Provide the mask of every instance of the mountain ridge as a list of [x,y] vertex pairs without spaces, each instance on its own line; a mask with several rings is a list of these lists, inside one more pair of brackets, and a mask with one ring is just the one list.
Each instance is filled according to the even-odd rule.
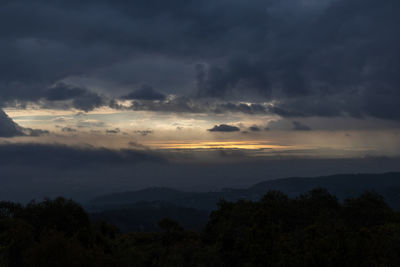
[[329,192],[335,195],[341,200],[348,197],[354,197],[365,191],[375,191],[383,196],[393,208],[400,209],[400,172],[388,172],[386,173],[368,173],[346,174],[340,174],[312,177],[292,177],[269,180],[261,182],[247,188],[240,189],[230,188],[226,188],[219,191],[207,192],[192,192],[182,191],[166,187],[152,187],[134,191],[129,191],[104,195],[93,198],[85,205],[90,209],[97,210],[114,208],[123,205],[144,201],[160,201],[169,202],[175,205],[179,206],[205,210],[212,210],[216,208],[216,204],[219,200],[224,199],[228,201],[235,201],[239,199],[257,200],[269,191],[274,190],[281,191],[291,197],[296,197],[296,196],[318,187],[326,188]]

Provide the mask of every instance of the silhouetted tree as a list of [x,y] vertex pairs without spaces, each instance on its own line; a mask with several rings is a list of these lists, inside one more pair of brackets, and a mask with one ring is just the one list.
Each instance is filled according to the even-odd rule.
[[347,199],[341,203],[325,189],[318,188],[292,199],[277,191],[268,192],[260,201],[240,200],[236,202],[220,201],[217,210],[212,212],[205,230],[200,232],[186,230],[175,221],[167,218],[162,219],[158,224],[160,232],[142,232],[120,233],[116,227],[105,222],[91,223],[87,214],[79,205],[70,200],[59,198],[53,200],[47,199],[41,202],[31,202],[25,206],[8,202],[0,202],[0,266],[34,266],[166,266],[316,266],[400,266],[400,215],[389,207],[382,197],[372,192],[366,192],[359,197]]

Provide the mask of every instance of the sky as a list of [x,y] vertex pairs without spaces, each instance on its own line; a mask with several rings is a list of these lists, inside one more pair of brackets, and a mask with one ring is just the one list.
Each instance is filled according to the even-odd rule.
[[0,189],[0,198],[21,200],[62,194],[79,199],[86,199],[96,194],[154,186],[167,186],[188,190],[215,190],[225,187],[245,187],[264,180],[289,176],[320,175],[347,172],[380,172],[400,170],[400,53],[398,48],[400,44],[400,2],[396,0],[202,0],[131,0],[67,0],[2,0],[0,4]]

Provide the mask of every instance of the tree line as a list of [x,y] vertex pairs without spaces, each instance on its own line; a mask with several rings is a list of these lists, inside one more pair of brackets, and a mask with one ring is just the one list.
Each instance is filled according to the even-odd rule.
[[158,223],[160,231],[154,232],[139,232],[121,233],[118,228],[105,222],[91,222],[89,215],[79,204],[65,198],[47,199],[40,202],[33,201],[25,205],[9,202],[0,202],[0,266],[70,266],[239,266],[400,266],[400,213],[391,209],[380,195],[370,192],[340,202],[325,189],[318,188],[294,198],[290,198],[278,191],[270,191],[259,201],[240,200],[236,202],[220,201],[216,210],[212,212],[205,228],[201,231],[186,230],[173,220],[166,218]]

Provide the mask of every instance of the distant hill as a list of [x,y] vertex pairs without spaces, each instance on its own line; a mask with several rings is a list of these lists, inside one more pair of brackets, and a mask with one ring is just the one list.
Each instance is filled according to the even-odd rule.
[[367,190],[376,192],[384,196],[386,201],[396,209],[400,209],[400,173],[385,173],[383,174],[343,174],[310,178],[304,177],[295,177],[265,181],[254,185],[246,189],[226,189],[216,192],[187,192],[166,188],[149,188],[136,191],[117,193],[96,197],[88,202],[87,208],[94,211],[118,207],[124,205],[144,201],[150,202],[155,201],[160,201],[173,203],[174,205],[199,209],[212,210],[216,207],[216,203],[221,199],[229,200],[233,201],[239,199],[257,200],[270,190],[279,190],[291,197],[294,197],[317,187],[327,188],[329,192],[335,195],[341,200],[348,197],[355,197]]
[[384,173],[382,174],[345,174],[326,176],[311,178],[289,178],[273,180],[259,183],[246,190],[253,195],[263,195],[267,191],[274,190],[278,190],[283,192],[291,197],[293,197],[317,187],[327,188],[330,193],[335,195],[340,199],[351,197],[355,197],[366,191],[374,191],[385,197],[386,201],[389,201],[392,206],[400,208],[400,173]]
[[112,209],[138,202],[149,202],[158,201],[167,202],[179,206],[205,210],[211,210],[215,208],[218,201],[221,197],[221,192],[207,192],[203,193],[191,192],[185,192],[167,188],[159,188],[149,188],[141,190],[129,192],[117,193],[97,197],[88,202],[87,209],[94,211],[100,211],[106,209]]
[[389,205],[396,210],[400,210],[400,173],[386,173],[382,174],[344,174],[309,178],[303,177],[294,177],[267,181],[256,184],[246,189],[226,189],[216,192],[185,192],[168,188],[150,188],[129,192],[117,193],[96,197],[87,203],[86,208],[98,221],[102,218],[119,226],[123,229],[137,230],[155,227],[157,220],[164,216],[174,219],[189,228],[200,228],[202,223],[207,221],[209,212],[215,209],[219,200],[235,201],[239,199],[258,200],[269,191],[276,190],[283,192],[290,197],[294,197],[318,187],[326,188],[331,194],[335,195],[341,200],[351,197],[356,197],[366,191],[374,191],[382,196]]

